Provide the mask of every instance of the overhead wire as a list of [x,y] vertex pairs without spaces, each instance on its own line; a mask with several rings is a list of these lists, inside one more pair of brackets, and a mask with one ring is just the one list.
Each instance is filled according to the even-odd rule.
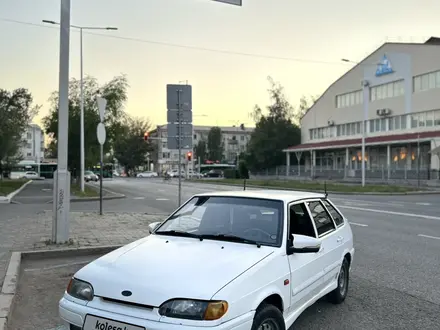
[[[347,66],[349,63],[338,61],[327,61],[310,59],[287,57],[269,55],[253,53],[210,48],[204,47],[180,44],[160,41],[137,38],[135,37],[119,36],[112,34],[106,34],[87,31],[83,31],[83,34],[85,34],[107,38],[142,43],[154,45],[170,47],[193,50],[217,53],[221,54],[230,55],[242,56],[266,59],[306,63],[322,64],[329,65],[343,65]],[[24,25],[46,28],[60,29],[56,27],[43,24],[28,22],[5,18],[0,17],[0,21]]]

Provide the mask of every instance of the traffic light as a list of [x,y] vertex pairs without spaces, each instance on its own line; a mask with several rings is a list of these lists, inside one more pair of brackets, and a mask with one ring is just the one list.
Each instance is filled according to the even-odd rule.
[[188,152],[187,155],[187,160],[190,161],[192,160],[192,152]]
[[144,135],[144,141],[148,141],[149,137],[149,133],[147,132],[145,132]]

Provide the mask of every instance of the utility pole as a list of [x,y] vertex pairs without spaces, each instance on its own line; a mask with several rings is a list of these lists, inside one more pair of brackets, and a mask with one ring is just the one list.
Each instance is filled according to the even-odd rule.
[[178,112],[178,159],[179,157],[178,166],[178,207],[180,207],[181,203],[181,174],[182,152],[182,144],[183,140],[182,135],[182,127],[181,100],[181,89],[177,90]]

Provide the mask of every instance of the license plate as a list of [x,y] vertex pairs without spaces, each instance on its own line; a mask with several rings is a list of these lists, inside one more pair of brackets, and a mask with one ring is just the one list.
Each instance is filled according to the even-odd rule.
[[104,318],[91,315],[87,315],[86,318],[83,329],[86,330],[144,330],[146,328],[133,325],[112,320]]

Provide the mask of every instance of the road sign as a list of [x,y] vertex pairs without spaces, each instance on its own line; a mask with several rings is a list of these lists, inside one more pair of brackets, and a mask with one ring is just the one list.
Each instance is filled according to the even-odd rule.
[[102,122],[97,125],[97,138],[100,145],[103,145],[105,143],[106,139],[106,130],[104,125]]
[[106,99],[101,97],[97,97],[98,109],[99,107],[100,121],[104,123],[105,113],[107,101]]
[[[167,145],[168,149],[172,150],[176,150],[179,149],[179,146],[177,137],[172,137],[168,136],[167,141]],[[181,149],[192,149],[192,145],[193,139],[192,141],[192,136],[185,136],[181,138]]]
[[242,6],[242,0],[214,0],[212,1],[220,2],[233,5]]
[[[179,111],[177,110],[168,110],[167,113],[167,122],[170,123],[175,123],[179,122],[178,115]],[[185,111],[180,111],[181,115],[181,122],[187,123],[191,123],[192,121],[192,111],[187,111],[189,110]]]
[[183,136],[192,136],[193,132],[193,125],[191,124],[181,124],[181,130],[179,135],[179,124],[169,123],[167,125],[167,134],[168,136],[177,137],[178,135]]
[[[184,111],[188,111],[192,110],[192,85],[183,85],[167,84],[167,110],[178,110],[179,108],[178,100],[180,96],[180,110]],[[181,91],[179,96],[177,91]]]

